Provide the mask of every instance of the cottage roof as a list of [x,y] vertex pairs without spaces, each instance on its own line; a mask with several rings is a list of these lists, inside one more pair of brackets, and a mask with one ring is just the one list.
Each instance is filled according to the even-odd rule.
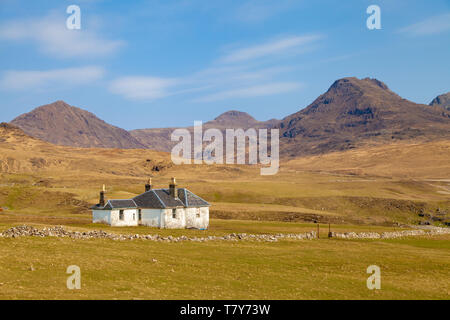
[[133,199],[139,207],[148,208],[162,208],[185,207],[200,207],[211,206],[208,202],[184,188],[177,189],[178,198],[173,198],[170,194],[169,189],[153,189],[146,192],[133,198]]
[[153,189],[139,195],[132,199],[124,200],[109,200],[104,207],[97,205],[91,208],[96,209],[106,209],[104,210],[131,208],[154,208],[158,209],[182,207],[205,207],[211,205],[206,201],[185,188],[177,189],[178,198],[173,198],[170,194],[169,189]]
[[119,200],[109,200],[105,206],[105,209],[113,209],[132,208],[137,208],[137,206],[133,199],[121,199]]

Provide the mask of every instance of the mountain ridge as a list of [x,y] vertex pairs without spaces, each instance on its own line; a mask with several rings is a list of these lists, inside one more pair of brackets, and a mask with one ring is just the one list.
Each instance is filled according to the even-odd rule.
[[[293,157],[320,154],[351,149],[363,146],[409,140],[414,141],[431,141],[450,138],[450,112],[441,106],[447,95],[438,96],[430,105],[418,104],[402,98],[380,80],[371,78],[358,79],[352,76],[335,80],[327,90],[306,107],[280,120],[274,119],[259,121],[247,113],[236,110],[226,111],[212,120],[203,123],[203,130],[215,127],[224,133],[226,129],[249,128],[262,129],[278,128],[280,132],[280,151],[283,156]],[[159,128],[139,129],[128,131],[111,125],[85,110],[71,106],[61,100],[37,108],[14,119],[11,123],[20,128],[29,135],[51,143],[75,147],[132,148],[145,148],[169,152],[176,143],[170,140],[170,134],[177,128]],[[193,126],[184,128],[192,132]]]
[[21,115],[12,120],[10,123],[20,128],[26,133],[32,136],[54,144],[77,147],[88,147],[121,148],[125,149],[136,148],[146,148],[141,144],[125,130],[107,123],[88,111],[77,107],[71,106],[63,101],[59,100],[58,101],[38,107],[27,113]]
[[282,143],[281,152],[287,155],[294,156],[318,154],[355,148],[363,145],[378,144],[402,140],[419,140],[428,141],[446,138],[450,138],[450,113],[444,111],[440,108],[417,104],[402,98],[389,89],[387,85],[377,79],[348,77],[337,80],[331,85],[329,89],[305,108],[281,120],[279,126]]

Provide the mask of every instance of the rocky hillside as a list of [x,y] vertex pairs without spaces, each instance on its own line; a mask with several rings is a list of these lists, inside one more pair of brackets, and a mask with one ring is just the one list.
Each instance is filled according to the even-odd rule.
[[100,119],[93,114],[85,110],[75,107],[69,105],[63,101],[57,101],[50,104],[41,106],[33,110],[14,119],[11,123],[20,128],[26,133],[32,136],[55,144],[68,146],[81,147],[122,148],[122,149],[139,148],[145,147],[140,143],[125,130],[111,125]]
[[443,108],[447,110],[448,111],[450,111],[450,92],[447,92],[447,93],[440,95],[431,101],[430,106],[438,106]]
[[283,119],[279,125],[281,140],[281,153],[288,156],[296,156],[325,153],[349,149],[365,145],[375,145],[407,140],[412,141],[428,141],[450,139],[450,113],[439,107],[430,107],[425,105],[417,104],[402,98],[388,88],[385,84],[378,80],[369,78],[359,79],[353,77],[336,80],[328,90],[307,107]]

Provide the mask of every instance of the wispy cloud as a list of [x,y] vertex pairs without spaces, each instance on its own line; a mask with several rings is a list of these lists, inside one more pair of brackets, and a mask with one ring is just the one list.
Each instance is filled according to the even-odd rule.
[[60,58],[73,57],[91,57],[108,55],[114,52],[122,46],[124,42],[120,40],[110,40],[102,38],[96,31],[89,28],[84,28],[82,24],[82,30],[70,30],[66,28],[65,16],[57,15],[53,13],[39,19],[13,20],[0,24],[0,39],[4,40],[21,41],[30,41],[36,44],[41,52]]
[[129,76],[117,78],[110,83],[109,88],[110,92],[132,100],[153,100],[181,94],[188,94],[195,97],[190,101],[200,102],[207,102],[223,100],[234,98],[247,98],[272,95],[294,91],[302,87],[302,83],[282,80],[283,74],[290,73],[296,69],[291,65],[280,65],[278,58],[282,55],[297,53],[307,49],[314,45],[323,36],[317,35],[308,35],[304,36],[292,36],[270,41],[259,45],[238,49],[216,61],[211,67],[186,75],[175,78],[170,78],[150,76]]
[[293,82],[279,82],[275,83],[271,83],[258,85],[242,88],[224,91],[219,92],[207,95],[200,98],[193,100],[196,102],[208,102],[222,100],[232,98],[245,98],[265,96],[278,94],[283,93],[291,92],[299,89],[303,87],[303,83]]
[[178,81],[174,79],[140,76],[130,76],[126,77],[122,77],[115,80],[111,83],[109,88],[112,93],[118,94],[133,100],[149,100],[166,97],[171,94],[170,89],[176,85]]
[[[258,89],[253,84],[270,80],[273,76],[289,70],[285,67],[264,68],[256,70],[247,70],[241,66],[233,66],[231,67],[218,67],[206,69],[185,77],[175,78],[165,78],[149,76],[130,76],[117,78],[111,82],[109,88],[110,92],[120,95],[128,99],[135,100],[153,100],[175,95],[201,93],[215,91],[232,86],[235,87]],[[221,100],[228,97],[222,93],[213,98],[213,100]],[[212,101],[210,95],[203,99],[201,98],[196,101]],[[238,90],[230,90],[229,92],[235,92],[242,95]],[[271,94],[270,90],[266,93]]]
[[33,71],[17,71],[13,70],[4,72],[0,80],[0,88],[8,90],[24,90],[45,89],[70,85],[71,86],[76,86],[89,84],[102,78],[104,74],[103,68],[95,66],[85,66],[87,67],[70,68],[41,71],[31,70]]
[[263,0],[251,0],[241,4],[236,10],[235,15],[237,19],[244,22],[253,23],[261,22],[266,20],[291,8],[298,3],[298,1],[286,0],[271,1]]
[[261,67],[253,67],[248,65],[244,65],[231,65],[208,68],[199,72],[188,78],[193,82],[205,82],[212,85],[221,85],[233,83],[250,83],[256,81],[264,81],[278,75],[293,70],[289,67],[285,66]]
[[293,36],[280,39],[274,40],[258,45],[238,49],[231,52],[220,59],[221,62],[226,63],[235,63],[240,62],[277,55],[282,55],[302,52],[308,50],[308,45],[312,45],[323,36],[317,35],[306,35],[304,36]]
[[450,31],[450,13],[446,13],[444,14],[438,15],[417,23],[400,29],[399,32],[412,36],[418,36],[431,35],[445,32]]

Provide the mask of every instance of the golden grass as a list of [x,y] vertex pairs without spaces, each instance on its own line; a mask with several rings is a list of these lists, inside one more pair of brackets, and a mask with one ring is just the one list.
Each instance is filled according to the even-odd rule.
[[450,141],[446,140],[442,141],[425,143],[413,143],[409,142],[388,144],[383,146],[369,147],[340,152],[336,152],[323,155],[299,158],[287,162],[286,166],[295,170],[303,170],[364,175],[387,177],[409,178],[450,179]]
[[[274,176],[261,176],[256,166],[216,166],[196,165],[172,166],[168,154],[146,150],[88,149],[62,147],[23,137],[8,136],[0,142],[0,207],[8,207],[0,216],[0,230],[19,224],[42,226],[59,224],[75,230],[101,229],[109,232],[192,236],[221,235],[231,233],[290,233],[317,230],[312,220],[321,222],[321,237],[325,238],[328,231],[326,222],[330,220],[334,231],[390,231],[395,224],[415,224],[426,219],[418,216],[420,212],[434,215],[437,211],[450,213],[450,141],[424,144],[396,144],[281,162],[280,172]],[[165,243],[139,241],[83,240],[43,238],[0,239],[0,299],[57,299],[128,299],[135,298],[158,299],[374,299],[449,299],[450,237],[440,237],[396,240],[356,241],[339,240],[283,241],[272,243],[247,242]],[[145,180],[152,175],[154,187],[166,187],[171,177],[176,176],[179,187],[186,187],[212,203],[210,229],[206,231],[192,230],[164,230],[142,227],[115,228],[91,223],[90,205],[97,203],[99,190],[104,183],[107,187],[107,198],[129,198],[143,192]],[[67,266],[74,264],[81,266],[83,288],[79,291],[71,291],[65,288]],[[380,265],[382,272],[382,290],[372,292],[366,288],[366,267],[372,264]],[[154,165],[161,166],[161,171],[152,171]]]
[[[448,299],[450,294],[450,240],[448,236],[430,238],[374,241],[315,240],[301,241],[282,241],[275,243],[243,242],[233,243],[218,242],[200,243],[158,243],[139,240],[117,242],[110,240],[78,240],[47,238],[0,239],[0,299],[222,299]],[[70,265],[77,265],[81,268],[82,290],[67,290],[66,285],[66,268]],[[368,290],[366,286],[366,268],[374,264],[381,268],[381,290]]]

